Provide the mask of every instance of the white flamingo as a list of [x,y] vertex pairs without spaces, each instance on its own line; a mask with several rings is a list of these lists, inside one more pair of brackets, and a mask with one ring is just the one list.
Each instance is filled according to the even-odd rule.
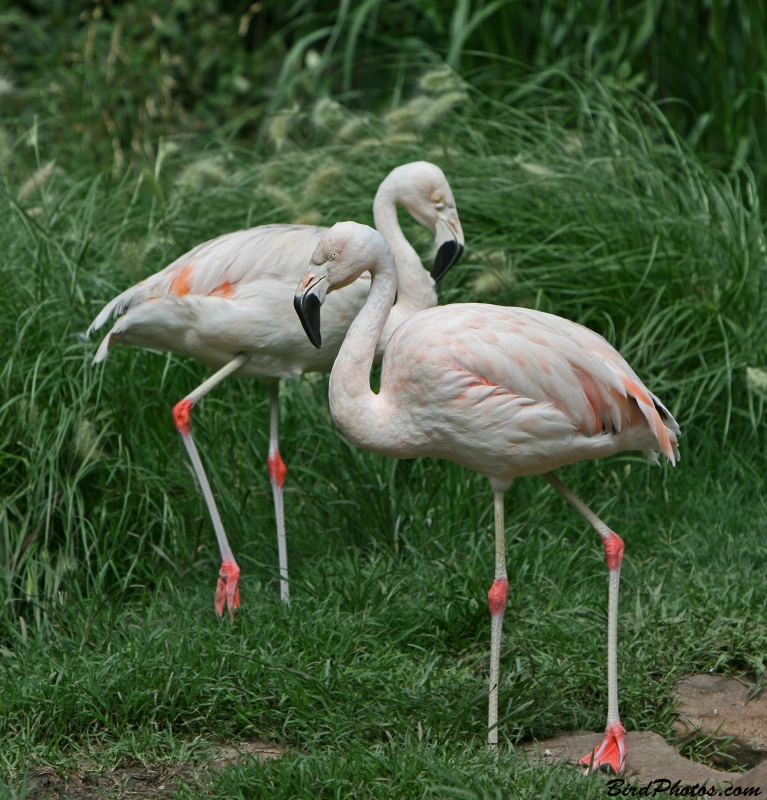
[[504,492],[518,475],[541,474],[603,538],[609,575],[608,637],[608,715],[604,740],[582,763],[595,767],[607,764],[618,773],[625,761],[625,734],[618,712],[617,673],[617,620],[619,577],[625,544],[551,472],[562,465],[635,449],[651,453],[659,449],[673,465],[678,459],[678,425],[660,401],[646,389],[619,353],[597,334],[568,320],[538,311],[481,304],[448,305],[419,312],[400,325],[390,339],[384,352],[379,394],[370,390],[369,373],[397,286],[396,263],[382,236],[369,227],[346,221],[331,228],[317,246],[307,271],[298,286],[294,304],[310,341],[320,348],[320,308],[326,297],[368,269],[374,277],[366,302],[350,327],[331,372],[329,394],[332,417],[347,438],[357,446],[394,458],[443,457],[487,476],[494,493],[495,529],[495,578],[488,594],[492,626],[489,695],[489,744],[497,746],[499,657],[502,623],[508,593],[504,533]]
[[[279,380],[312,371],[329,371],[348,328],[365,301],[370,285],[370,276],[363,276],[334,297],[329,305],[327,347],[320,353],[308,343],[291,309],[294,288],[309,256],[327,229],[315,226],[274,224],[231,233],[202,244],[109,302],[90,326],[88,334],[124,311],[99,346],[93,364],[103,361],[115,342],[187,355],[218,371],[173,407],[173,419],[184,442],[208,506],[222,557],[215,597],[216,612],[222,616],[225,603],[231,613],[239,604],[239,569],[229,545],[217,507],[190,431],[191,408],[228,375],[259,378],[271,383],[271,421],[268,463],[276,516],[282,601],[290,603],[282,491],[286,468],[278,450]],[[375,222],[397,258],[399,270],[398,299],[380,333],[377,349],[379,355],[397,325],[415,312],[438,303],[434,285],[453,265],[463,251],[464,239],[451,188],[440,168],[423,160],[396,167],[379,186],[373,205]],[[437,251],[431,274],[424,269],[418,255],[403,234],[397,218],[397,206],[402,204],[418,222],[434,232]]]

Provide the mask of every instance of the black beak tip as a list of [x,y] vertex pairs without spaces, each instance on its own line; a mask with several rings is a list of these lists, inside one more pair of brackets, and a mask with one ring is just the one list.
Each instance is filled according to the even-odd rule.
[[433,267],[430,274],[433,280],[437,281],[441,279],[458,260],[463,252],[464,246],[455,241],[450,240],[443,243],[439,248],[436,255]]
[[321,303],[318,297],[310,292],[302,296],[296,295],[294,298],[294,307],[304,330],[311,343],[318,349],[321,347],[320,316]]

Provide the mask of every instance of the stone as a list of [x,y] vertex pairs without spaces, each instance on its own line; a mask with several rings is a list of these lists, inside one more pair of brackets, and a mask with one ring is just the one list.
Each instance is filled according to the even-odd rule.
[[733,786],[744,789],[748,787],[758,787],[761,791],[760,797],[767,798],[767,760],[765,760],[746,773],[736,778],[733,782]]
[[[733,736],[733,741],[724,751],[725,757],[712,756],[712,762],[723,767],[750,766],[750,771],[743,773],[720,770],[685,758],[659,735],[649,732],[627,732],[627,757],[623,779],[644,786],[649,783],[666,780],[685,786],[704,785],[710,788],[725,789],[729,786],[762,790],[758,796],[767,797],[767,691],[763,691],[748,699],[752,686],[735,679],[713,674],[700,674],[687,677],[678,684],[675,695],[678,704],[675,731],[681,742],[701,733],[717,741]],[[575,762],[592,751],[602,740],[602,733],[576,732],[564,734],[523,747],[530,758],[544,765],[565,762]]]

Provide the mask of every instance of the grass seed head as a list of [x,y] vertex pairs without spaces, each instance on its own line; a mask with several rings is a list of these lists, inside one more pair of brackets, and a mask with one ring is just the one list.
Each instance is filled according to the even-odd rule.
[[348,119],[350,113],[344,106],[328,97],[323,97],[314,104],[312,111],[312,121],[315,127],[324,130],[335,130]]
[[222,184],[226,181],[229,175],[221,156],[199,158],[185,166],[180,172],[175,181],[176,185],[183,190],[197,190]]
[[767,397],[767,370],[760,368],[746,367],[746,380],[749,391],[762,397]]
[[48,183],[53,175],[55,169],[56,159],[50,161],[44,166],[37,170],[20,188],[17,195],[19,202],[23,203],[28,200]]

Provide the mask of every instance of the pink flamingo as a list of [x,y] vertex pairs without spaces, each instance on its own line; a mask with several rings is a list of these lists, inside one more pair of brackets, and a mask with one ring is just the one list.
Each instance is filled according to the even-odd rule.
[[[349,326],[364,302],[370,287],[370,276],[363,276],[337,294],[329,305],[328,346],[320,353],[308,343],[290,307],[293,289],[309,256],[327,229],[313,226],[273,224],[231,233],[201,244],[160,271],[119,295],[104,307],[88,330],[88,334],[124,311],[99,346],[93,364],[103,361],[114,342],[188,355],[218,371],[174,406],[173,417],[197,476],[214,526],[222,560],[215,597],[215,610],[221,617],[226,603],[230,616],[239,605],[239,569],[230,547],[191,432],[190,421],[193,406],[229,375],[258,378],[271,383],[271,420],[268,465],[276,515],[282,600],[289,605],[289,587],[282,490],[286,469],[278,448],[279,380],[312,371],[329,371]],[[437,304],[434,283],[448,271],[463,251],[464,239],[451,188],[440,168],[423,160],[396,167],[379,186],[373,205],[375,223],[395,253],[399,269],[398,298],[381,330],[376,349],[380,356],[390,335],[400,323],[418,310]],[[403,234],[397,218],[397,206],[402,204],[418,222],[434,232],[437,251],[431,274],[424,269],[418,255]]]
[[560,317],[532,310],[481,304],[456,304],[421,311],[402,323],[391,337],[384,352],[379,394],[372,393],[368,379],[379,338],[398,286],[395,261],[382,236],[366,226],[346,221],[333,226],[319,242],[293,302],[310,341],[320,348],[320,307],[328,295],[369,269],[373,283],[364,305],[349,329],[331,372],[329,395],[332,418],[354,445],[394,458],[443,457],[487,476],[494,493],[495,531],[495,578],[488,594],[492,626],[489,689],[489,745],[498,743],[498,681],[502,622],[508,594],[504,533],[504,493],[516,476],[541,474],[603,538],[609,576],[608,639],[608,717],[603,743],[580,762],[593,768],[607,764],[617,773],[623,766],[627,749],[618,710],[617,657],[617,621],[619,577],[625,543],[612,531],[553,474],[552,469],[581,460],[598,458],[624,450],[661,451],[673,465],[677,461],[679,428],[667,409],[645,387],[617,351],[598,334]]

